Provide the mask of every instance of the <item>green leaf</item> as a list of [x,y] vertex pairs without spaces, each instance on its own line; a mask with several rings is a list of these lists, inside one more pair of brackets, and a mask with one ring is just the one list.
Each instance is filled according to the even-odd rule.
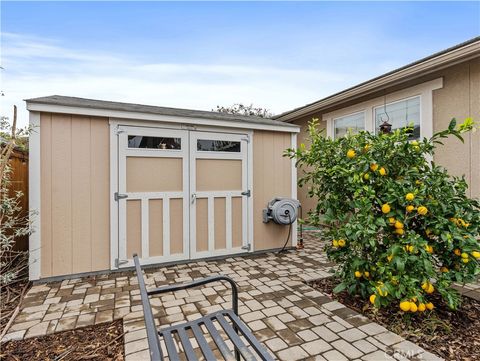
[[339,283],[333,290],[334,293],[339,293],[343,291],[347,288],[347,285],[346,284],[342,282],[343,283]]

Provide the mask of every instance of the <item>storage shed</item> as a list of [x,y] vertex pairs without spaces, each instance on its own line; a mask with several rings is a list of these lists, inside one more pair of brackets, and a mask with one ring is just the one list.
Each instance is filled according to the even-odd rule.
[[[281,248],[287,239],[288,227],[269,222],[263,223],[262,211],[273,197],[297,198],[296,171],[294,162],[283,155],[285,148],[296,147],[297,126],[269,119],[232,115],[213,112],[170,108],[59,96],[49,96],[26,100],[33,132],[30,138],[30,208],[38,214],[33,217],[33,233],[30,238],[30,279],[34,280],[119,269],[132,266],[132,253],[138,253],[143,264],[165,264]],[[292,232],[289,245],[296,246],[296,232]]]

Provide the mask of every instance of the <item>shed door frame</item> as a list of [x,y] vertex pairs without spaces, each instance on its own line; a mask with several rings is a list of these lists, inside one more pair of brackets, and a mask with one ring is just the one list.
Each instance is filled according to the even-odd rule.
[[[221,134],[239,134],[248,139],[247,144],[247,180],[248,188],[251,193],[251,197],[246,197],[247,207],[247,218],[246,233],[247,241],[250,246],[249,252],[255,251],[255,243],[253,237],[254,232],[253,225],[253,197],[254,193],[253,182],[253,141],[254,131],[247,129],[241,129],[212,126],[195,126],[182,124],[164,123],[159,126],[148,121],[140,121],[114,118],[110,118],[109,122],[110,126],[110,268],[113,270],[121,268],[115,263],[119,256],[119,203],[114,198],[114,193],[119,190],[119,138],[122,131],[122,127],[126,127],[130,128],[134,127],[148,131],[154,130],[161,131],[169,130],[200,131]],[[190,168],[187,164],[187,183],[190,178]],[[187,201],[188,205],[190,202],[190,189],[188,187]],[[150,263],[158,263],[169,262],[159,260],[155,262],[141,262],[145,264]],[[134,266],[129,261],[123,267]],[[190,220],[186,225],[190,226]],[[184,260],[188,261],[188,257]]]

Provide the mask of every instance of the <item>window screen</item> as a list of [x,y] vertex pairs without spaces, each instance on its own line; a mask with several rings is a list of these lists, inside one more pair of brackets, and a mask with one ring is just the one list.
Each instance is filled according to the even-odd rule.
[[181,150],[181,138],[163,137],[144,136],[128,135],[128,147],[131,148],[159,149],[166,149]]
[[380,126],[384,121],[388,121],[388,123],[392,124],[392,131],[396,129],[403,128],[413,123],[414,130],[410,137],[412,139],[420,139],[420,97],[416,97],[409,99],[389,104],[385,106],[377,107],[375,110],[375,123],[376,127],[375,131],[378,132]]
[[364,130],[364,112],[358,113],[345,116],[334,119],[334,138],[337,139],[342,137],[346,135],[349,131],[354,134],[360,132],[358,131]]

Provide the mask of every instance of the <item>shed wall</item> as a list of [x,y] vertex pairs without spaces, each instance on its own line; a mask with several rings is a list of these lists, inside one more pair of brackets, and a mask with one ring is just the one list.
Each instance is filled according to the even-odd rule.
[[109,269],[110,248],[109,225],[109,130],[108,118],[103,118],[58,114],[42,113],[40,118],[41,166],[41,278]]
[[254,238],[255,250],[262,250],[282,247],[286,239],[288,232],[288,227],[275,224],[272,221],[267,224],[263,223],[262,218],[262,211],[266,206],[269,201],[275,197],[291,197],[292,168],[290,159],[283,156],[284,150],[291,147],[291,133],[285,133],[266,131],[255,131],[253,137],[253,216]]

